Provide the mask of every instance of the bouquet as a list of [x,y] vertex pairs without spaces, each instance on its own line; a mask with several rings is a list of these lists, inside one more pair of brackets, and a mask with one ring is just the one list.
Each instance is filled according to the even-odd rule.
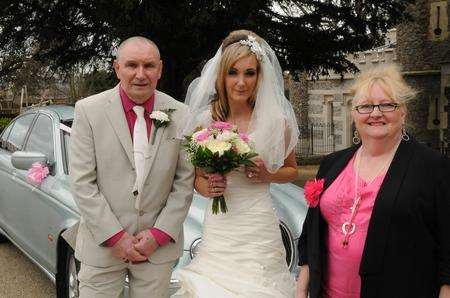
[[[226,122],[217,121],[212,123],[208,128],[200,129],[190,136],[185,137],[187,141],[185,145],[188,156],[191,162],[194,166],[202,169],[207,173],[217,173],[224,175],[242,165],[255,166],[255,164],[251,159],[258,155],[253,149],[246,134],[242,133],[238,133],[237,128]],[[219,211],[219,205],[221,213],[227,213],[227,208],[224,196],[213,197],[212,213],[216,215]]]

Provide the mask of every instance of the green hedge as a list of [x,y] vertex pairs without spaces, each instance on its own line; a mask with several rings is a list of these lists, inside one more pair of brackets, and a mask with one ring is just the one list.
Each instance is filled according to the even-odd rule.
[[1,118],[0,119],[0,132],[3,131],[4,128],[10,123],[12,119],[11,118],[3,117]]

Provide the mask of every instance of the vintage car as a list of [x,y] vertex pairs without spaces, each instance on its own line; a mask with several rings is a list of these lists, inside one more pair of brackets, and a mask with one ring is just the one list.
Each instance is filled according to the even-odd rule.
[[[77,230],[72,228],[79,221],[79,212],[69,188],[68,150],[71,126],[73,119],[74,108],[70,106],[55,105],[30,109],[17,117],[4,129],[0,136],[0,243],[9,240],[46,273],[56,285],[58,297],[78,297],[78,283],[76,277],[79,263],[74,257],[73,250],[61,235],[66,231]],[[272,184],[270,188],[275,208],[280,220],[280,230],[286,251],[286,260],[292,273],[297,274],[297,243],[301,230],[302,223],[306,215],[306,206],[303,199],[303,190],[292,184]],[[184,224],[185,238],[183,255],[174,268],[170,288],[172,293],[179,286],[176,277],[177,269],[187,264],[195,257],[201,242],[203,216],[208,200],[195,193],[194,199]],[[36,162],[47,165],[50,173],[39,186],[27,181],[28,169]]]

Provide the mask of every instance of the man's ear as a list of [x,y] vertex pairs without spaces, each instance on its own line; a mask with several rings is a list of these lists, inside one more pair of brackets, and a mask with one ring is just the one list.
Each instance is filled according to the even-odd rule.
[[113,62],[113,67],[117,78],[120,80],[119,73],[119,67],[120,67],[118,62],[119,61],[115,60]]
[[163,65],[163,61],[161,59],[159,62],[159,72],[158,79],[160,79],[162,74]]

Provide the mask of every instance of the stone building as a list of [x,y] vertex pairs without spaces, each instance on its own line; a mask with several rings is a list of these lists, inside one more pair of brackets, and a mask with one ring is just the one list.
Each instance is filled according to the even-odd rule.
[[[388,32],[385,45],[375,49],[349,56],[356,66],[361,70],[383,63],[396,63],[401,66],[407,82],[419,92],[417,96],[407,104],[408,110],[407,129],[417,140],[437,149],[445,150],[450,139],[448,124],[448,96],[450,99],[450,46],[448,36],[448,24],[449,6],[447,1],[419,0],[408,8],[413,19]],[[354,128],[350,116],[351,99],[350,90],[355,74],[347,73],[342,76],[332,73],[327,76],[322,76],[315,80],[305,77],[301,77],[299,82],[288,79],[286,83],[287,92],[292,102],[300,124],[308,123],[308,127],[301,126],[302,135],[299,146],[300,154],[322,154],[351,146]],[[309,130],[311,126],[320,127],[322,131],[315,132],[313,139]],[[311,141],[316,144],[332,144],[332,146],[312,148]]]

